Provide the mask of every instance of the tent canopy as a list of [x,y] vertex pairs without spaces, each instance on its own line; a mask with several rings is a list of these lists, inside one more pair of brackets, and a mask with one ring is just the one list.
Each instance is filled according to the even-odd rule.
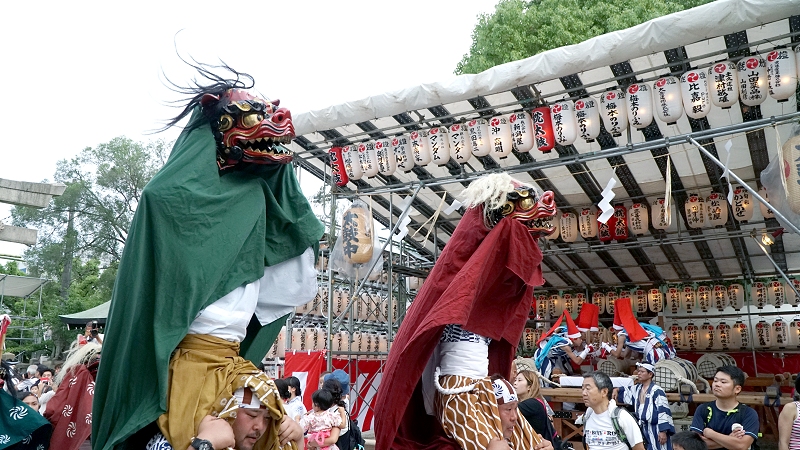
[[88,321],[96,320],[101,325],[105,325],[108,314],[111,301],[110,300],[95,307],[94,307],[81,312],[65,315],[59,315],[60,319],[70,327],[84,327]]
[[5,297],[20,297],[24,298],[29,296],[45,284],[48,280],[40,278],[26,277],[10,275],[0,274],[0,296]]
[[[649,229],[646,234],[603,245],[595,238],[568,243],[560,239],[542,242],[547,289],[582,289],[598,285],[638,286],[680,282],[742,278],[774,277],[778,272],[752,237],[781,227],[775,219],[763,217],[756,203],[753,220],[738,223],[730,216],[725,227],[688,228],[684,204],[690,194],[728,193],[728,185],[722,170],[688,141],[693,136],[753,189],[761,188],[759,174],[777,154],[778,146],[790,136],[790,121],[799,118],[796,97],[782,103],[770,97],[757,107],[738,103],[728,110],[712,106],[709,116],[695,120],[683,115],[673,126],[656,119],[646,129],[631,129],[627,136],[613,137],[603,128],[596,142],[576,141],[573,145],[557,146],[549,155],[533,150],[503,158],[473,157],[464,165],[451,160],[445,165],[416,166],[410,171],[353,180],[338,191],[346,196],[371,196],[374,218],[388,228],[403,212],[402,199],[408,199],[417,187],[423,186],[410,205],[409,237],[404,238],[421,257],[420,265],[432,265],[436,254],[445,246],[464,209],[439,214],[431,234],[426,220],[453,203],[469,181],[485,173],[505,171],[522,180],[554,192],[559,213],[578,213],[598,204],[603,189],[612,177],[618,180],[613,203],[650,203],[663,196],[670,178],[675,215],[669,230]],[[800,42],[800,0],[719,0],[699,7],[656,19],[640,25],[502,65],[475,75],[462,75],[443,82],[424,84],[294,116],[297,137],[292,145],[299,165],[330,184],[329,148],[514,112],[551,104],[562,99],[597,98],[611,88],[624,89],[635,82],[649,85],[664,75],[678,76],[692,69],[707,70],[714,63],[765,54],[778,46],[793,46]],[[767,249],[782,271],[800,274],[800,236],[786,232]],[[732,147],[729,159],[725,147],[730,140]]]

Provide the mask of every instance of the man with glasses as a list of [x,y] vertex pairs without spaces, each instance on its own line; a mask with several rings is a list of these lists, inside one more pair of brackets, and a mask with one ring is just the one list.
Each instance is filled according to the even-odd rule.
[[582,394],[585,404],[588,408],[583,418],[585,447],[589,450],[644,450],[642,434],[636,420],[623,408],[618,408],[612,397],[613,386],[610,377],[606,374],[598,371],[583,375]]

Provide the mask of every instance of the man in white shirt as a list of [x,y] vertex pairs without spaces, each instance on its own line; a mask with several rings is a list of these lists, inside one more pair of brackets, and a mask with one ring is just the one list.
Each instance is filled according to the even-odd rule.
[[[584,375],[582,394],[584,402],[588,409],[584,417],[584,439],[586,447],[590,450],[644,450],[642,433],[636,421],[631,414],[622,408],[618,411],[616,403],[612,398],[613,385],[609,376],[601,372],[594,372]],[[615,425],[611,415],[618,412],[617,426]]]

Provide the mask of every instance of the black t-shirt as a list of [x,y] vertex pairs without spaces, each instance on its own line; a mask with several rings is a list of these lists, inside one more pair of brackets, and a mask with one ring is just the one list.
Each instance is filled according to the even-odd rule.
[[530,424],[536,433],[540,434],[546,440],[553,442],[554,429],[544,407],[540,401],[534,398],[530,398],[520,402],[519,401],[518,408],[523,416]]

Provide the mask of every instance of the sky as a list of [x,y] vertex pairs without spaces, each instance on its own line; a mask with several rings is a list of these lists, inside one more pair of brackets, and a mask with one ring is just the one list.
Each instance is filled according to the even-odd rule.
[[[469,0],[339,1],[305,0],[249,2],[246,10],[224,10],[222,5],[238,6],[235,2],[178,1],[96,2],[11,2],[2,4],[3,23],[0,27],[0,85],[4,86],[5,107],[0,109],[0,123],[4,124],[6,140],[0,146],[0,178],[35,182],[52,179],[58,160],[72,158],[83,149],[123,136],[142,142],[158,139],[173,141],[181,130],[173,129],[157,134],[150,134],[180,111],[166,104],[181,97],[166,87],[165,75],[178,84],[186,85],[196,73],[177,57],[177,53],[209,64],[221,60],[237,70],[253,75],[256,89],[296,114],[424,83],[448,80],[471,43],[471,34],[480,13],[491,13],[498,0]],[[26,246],[0,242],[0,254],[21,255]],[[10,207],[0,203],[0,222],[10,222]]]

